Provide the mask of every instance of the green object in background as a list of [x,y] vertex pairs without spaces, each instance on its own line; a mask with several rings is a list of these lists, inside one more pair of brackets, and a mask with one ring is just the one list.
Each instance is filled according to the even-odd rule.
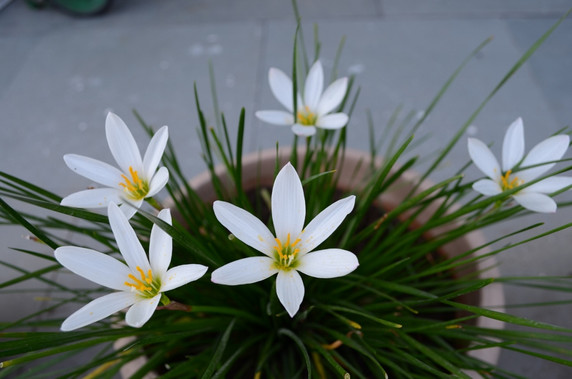
[[43,0],[28,0],[28,4],[34,7],[42,7],[46,5],[51,4],[68,13],[80,16],[88,16],[101,14],[107,11],[110,7],[112,3],[112,0],[49,0],[51,1]]

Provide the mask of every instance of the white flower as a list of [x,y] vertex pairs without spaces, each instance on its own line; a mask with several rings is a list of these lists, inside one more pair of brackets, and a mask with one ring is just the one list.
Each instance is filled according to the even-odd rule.
[[[522,119],[518,118],[508,128],[504,138],[502,152],[502,170],[496,158],[487,146],[480,140],[473,138],[468,138],[468,146],[469,154],[473,162],[489,179],[481,179],[473,184],[473,189],[484,195],[493,196],[514,188],[537,178],[547,172],[555,163],[545,163],[559,160],[565,153],[569,145],[570,139],[568,135],[558,135],[550,137],[538,144],[524,157],[524,135]],[[532,211],[546,213],[555,212],[557,207],[556,202],[546,194],[560,190],[572,184],[572,177],[558,176],[553,176],[540,181],[512,194],[513,198],[523,207]],[[536,166],[529,168],[525,167]]]
[[238,260],[225,265],[214,271],[211,278],[214,283],[229,285],[249,284],[263,280],[277,273],[276,288],[278,298],[292,318],[297,312],[304,297],[304,286],[299,272],[318,278],[332,278],[346,275],[356,269],[359,264],[356,256],[349,251],[334,248],[310,252],[332,234],[354,207],[355,196],[349,196],[334,203],[320,213],[303,229],[305,217],[305,200],[301,182],[293,166],[289,163],[278,173],[273,187],[271,199],[272,207],[272,217],[276,234],[276,238],[262,222],[250,213],[227,202],[216,201],[213,206],[216,217],[232,234],[248,245],[266,255],[262,257],[251,257]]
[[64,159],[68,167],[77,173],[108,188],[91,189],[74,193],[62,199],[61,204],[67,206],[86,208],[106,208],[110,202],[122,204],[121,209],[128,218],[132,217],[143,202],[145,198],[152,197],[162,189],[168,181],[169,175],[167,168],[163,167],[157,170],[168,139],[168,127],[164,126],[156,132],[150,142],[143,159],[131,133],[123,121],[115,114],[109,113],[106,119],[106,136],[110,150],[118,165],[119,169],[98,160],[75,154],[65,154]]
[[302,136],[310,136],[316,134],[316,127],[327,129],[340,129],[348,123],[348,116],[344,113],[330,113],[338,107],[346,94],[348,82],[346,77],[336,80],[323,91],[324,79],[323,69],[320,61],[316,61],[311,68],[305,82],[303,99],[298,93],[297,98],[297,116],[295,121],[293,115],[293,87],[291,79],[282,71],[273,67],[269,71],[269,82],[272,92],[276,98],[289,112],[274,110],[257,111],[255,115],[260,119],[268,123],[279,125],[292,125],[292,131],[296,134]]
[[[67,331],[74,330],[98,321],[129,306],[125,320],[131,327],[140,327],[150,319],[162,297],[162,293],[179,287],[203,276],[207,269],[206,266],[195,264],[182,265],[169,269],[172,252],[172,238],[158,226],[154,225],[150,234],[149,260],[134,231],[125,216],[114,203],[110,203],[108,209],[109,221],[119,249],[126,264],[110,256],[90,249],[69,246],[56,249],[55,256],[59,263],[71,271],[101,285],[118,291],[93,300],[64,320],[60,330]],[[171,217],[169,209],[163,209],[157,217],[171,225]]]

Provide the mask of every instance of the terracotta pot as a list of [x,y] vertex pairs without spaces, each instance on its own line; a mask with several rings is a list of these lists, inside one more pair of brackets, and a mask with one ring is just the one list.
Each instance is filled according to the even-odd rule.
[[[252,153],[243,157],[242,183],[244,189],[253,188],[258,185],[271,187],[274,180],[276,149],[269,149],[258,153]],[[357,187],[368,173],[369,154],[365,152],[347,149],[343,163],[337,170],[339,174],[339,189],[346,192]],[[402,203],[404,198],[418,181],[419,175],[412,171],[407,171],[376,200],[381,208],[386,210],[391,209]],[[500,283],[493,283],[462,298],[462,302],[483,307],[494,306],[496,311],[504,311],[498,307],[505,303],[503,290]],[[440,252],[450,257],[454,257],[484,244],[486,240],[483,234],[479,231],[473,231],[460,238],[449,243],[441,248]],[[209,172],[204,172],[190,181],[191,187],[195,189],[200,197],[209,203],[217,200],[212,186]],[[492,278],[501,276],[493,256],[484,260],[479,260],[472,269],[468,269],[462,274],[469,274],[479,271],[479,278]],[[469,351],[470,355],[492,364],[497,364],[500,353],[500,348],[491,348]],[[479,316],[476,321],[477,327],[502,329],[505,325],[500,321]],[[417,216],[414,224],[423,225],[440,205],[436,201],[423,212]],[[231,188],[235,185],[226,174],[224,166],[219,166],[214,170],[225,188]],[[453,229],[456,224],[449,224],[443,227],[432,230],[424,236],[429,239],[449,229]],[[279,156],[281,166],[288,162],[291,153],[291,149],[280,149]],[[417,193],[421,192],[431,187],[432,183],[425,180],[418,188]],[[477,255],[484,255],[490,251],[485,248],[473,253]],[[299,162],[303,158],[304,150],[299,150]],[[379,159],[377,165],[382,164]],[[452,210],[459,208],[454,206]]]
[[[270,149],[257,153],[253,153],[243,157],[242,183],[245,190],[259,186],[271,187],[274,181],[276,158],[276,150]],[[336,169],[339,176],[339,189],[343,191],[349,191],[358,187],[368,173],[369,154],[364,152],[346,149],[344,163]],[[418,181],[419,176],[411,171],[406,171],[375,201],[381,208],[385,210],[396,208]],[[502,311],[498,306],[504,304],[504,297],[502,286],[498,283],[493,283],[460,299],[465,303],[482,307],[495,306],[495,310]],[[441,247],[439,252],[450,257],[454,257],[484,244],[486,240],[481,232],[474,231]],[[190,185],[205,202],[211,203],[217,200],[211,181],[210,173],[206,171],[190,180]],[[499,277],[499,273],[494,256],[483,260],[479,260],[475,265],[462,273],[469,274],[479,271],[479,278]],[[497,364],[501,348],[495,347],[487,349],[471,350],[469,355],[491,364]],[[426,210],[417,216],[414,225],[423,225],[440,204],[436,202],[428,206]],[[227,174],[224,166],[218,165],[215,171],[223,186],[227,188],[233,188],[234,184]],[[477,326],[487,328],[503,328],[503,322],[479,316],[476,321]],[[449,224],[443,227],[429,231],[424,237],[429,239],[449,229],[455,228],[455,224]],[[291,149],[280,149],[279,156],[281,167],[289,160]],[[126,365],[121,371],[122,377],[127,378],[134,372],[133,368]],[[432,184],[428,181],[423,181],[416,192],[428,189]],[[488,249],[480,249],[474,255],[482,255],[488,253]],[[304,150],[299,150],[299,162],[303,158]],[[165,206],[172,206],[174,202],[167,200]],[[137,361],[138,368],[146,361]],[[120,344],[125,346],[125,341]]]

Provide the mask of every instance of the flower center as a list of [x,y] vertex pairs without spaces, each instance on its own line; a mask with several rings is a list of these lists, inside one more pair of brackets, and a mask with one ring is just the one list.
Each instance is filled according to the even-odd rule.
[[149,187],[147,182],[139,178],[137,171],[130,166],[129,170],[131,178],[124,174],[121,175],[125,182],[120,182],[119,185],[123,187],[128,197],[134,200],[141,200],[147,195],[149,191]]
[[316,124],[317,118],[316,114],[312,112],[308,106],[305,106],[303,110],[299,110],[297,113],[297,120],[299,124],[307,126],[312,126]]
[[501,177],[501,187],[503,191],[508,190],[510,190],[524,183],[524,181],[515,176],[512,178],[510,177],[512,172],[513,171],[509,170],[502,176]]
[[290,241],[290,232],[287,235],[287,239],[284,244],[279,238],[274,238],[277,244],[274,248],[275,266],[279,269],[284,270],[288,270],[297,266],[296,257],[300,250],[295,247],[301,240],[297,238],[292,244]]
[[159,280],[153,280],[152,270],[149,268],[147,275],[144,272],[138,265],[136,268],[139,273],[140,273],[141,279],[138,279],[134,274],[129,274],[128,277],[131,281],[125,281],[124,284],[129,287],[131,287],[131,291],[139,291],[140,295],[146,298],[151,298],[155,296],[159,293],[160,285]]

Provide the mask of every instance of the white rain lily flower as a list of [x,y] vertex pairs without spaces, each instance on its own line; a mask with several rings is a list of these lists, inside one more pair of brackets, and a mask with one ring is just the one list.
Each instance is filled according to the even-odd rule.
[[229,285],[248,284],[261,281],[277,273],[276,286],[277,296],[291,317],[297,313],[304,296],[304,286],[299,272],[318,278],[333,278],[347,275],[358,267],[358,258],[350,251],[334,248],[311,252],[334,232],[354,207],[355,196],[349,196],[332,204],[315,217],[304,229],[305,211],[305,200],[301,182],[293,166],[289,162],[277,175],[271,195],[272,217],[276,233],[276,238],[261,221],[248,212],[227,202],[215,201],[213,208],[217,219],[237,238],[267,256],[244,258],[225,265],[214,271],[211,278],[214,283]]
[[[93,300],[68,317],[61,326],[61,331],[70,331],[89,325],[125,308],[130,307],[126,314],[126,323],[133,327],[141,327],[150,319],[162,297],[162,293],[179,287],[203,276],[207,270],[206,266],[195,264],[187,264],[168,269],[172,253],[172,238],[158,226],[154,225],[151,232],[148,258],[133,229],[125,216],[114,203],[110,203],[108,209],[109,221],[119,249],[126,264],[108,255],[90,249],[69,246],[56,249],[55,256],[59,263],[74,273],[101,285],[118,291]],[[171,217],[169,209],[163,209],[157,217],[171,225]]]
[[[522,118],[518,118],[508,128],[504,138],[502,152],[502,170],[497,160],[489,148],[480,140],[473,138],[468,138],[468,146],[469,154],[473,162],[489,179],[481,179],[473,184],[473,189],[484,195],[493,196],[531,181],[546,173],[555,163],[542,163],[560,160],[565,153],[569,145],[570,139],[568,135],[558,135],[550,137],[533,147],[524,158],[524,134]],[[556,202],[546,194],[560,190],[572,184],[572,177],[558,176],[553,176],[540,181],[512,194],[515,201],[528,210],[544,213],[551,213],[556,211],[557,207]]]
[[121,204],[121,209],[129,219],[133,216],[146,198],[150,198],[160,191],[168,181],[169,175],[167,168],[162,167],[157,170],[159,164],[168,140],[168,127],[164,126],[156,132],[151,140],[143,158],[131,133],[123,121],[116,115],[110,112],[106,119],[106,136],[110,150],[118,165],[119,169],[98,160],[75,154],[65,154],[64,160],[68,167],[80,175],[107,187],[76,192],[62,199],[61,204],[67,206],[86,208],[106,208],[111,203]]
[[282,71],[273,67],[269,71],[269,82],[272,92],[276,98],[289,112],[274,110],[257,111],[255,115],[262,121],[277,125],[292,125],[292,131],[298,136],[310,136],[316,134],[316,127],[327,129],[338,129],[344,127],[348,121],[348,116],[343,112],[332,113],[342,102],[347,90],[348,80],[345,76],[331,83],[323,92],[324,76],[322,65],[319,60],[312,65],[305,82],[303,98],[297,94],[297,110],[296,121],[293,116],[293,85],[291,79]]

